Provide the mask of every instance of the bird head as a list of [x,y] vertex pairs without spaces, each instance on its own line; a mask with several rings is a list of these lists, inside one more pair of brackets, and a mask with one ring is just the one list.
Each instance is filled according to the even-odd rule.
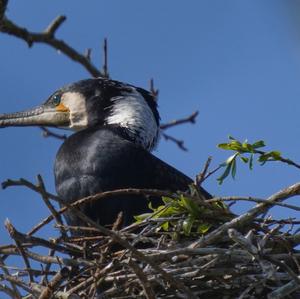
[[110,126],[122,130],[123,134],[129,139],[148,150],[150,150],[156,145],[159,135],[159,121],[160,119],[155,99],[148,91],[131,85],[104,78],[96,78],[79,81],[61,88],[55,92],[41,105],[32,109],[20,112],[5,114],[0,114],[0,127],[17,126],[45,126],[63,128],[78,131],[97,126]]

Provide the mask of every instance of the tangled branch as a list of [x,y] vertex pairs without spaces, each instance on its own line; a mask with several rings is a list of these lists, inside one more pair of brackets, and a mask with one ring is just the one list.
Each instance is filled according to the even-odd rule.
[[[92,200],[105,200],[106,196],[118,193],[173,196],[176,201],[176,194],[155,190],[129,189],[107,192],[80,200],[59,210],[53,211],[53,206],[46,202],[51,214],[48,218],[55,219],[61,237],[46,239],[34,236],[37,231],[25,234],[19,231],[7,220],[6,227],[14,243],[0,246],[0,264],[3,274],[0,274],[0,291],[12,298],[20,298],[24,292],[31,298],[95,298],[100,295],[106,298],[173,298],[197,298],[202,295],[211,298],[246,298],[250,297],[261,298],[286,298],[289,294],[299,297],[299,262],[300,254],[296,247],[299,243],[300,235],[284,232],[284,226],[297,225],[285,220],[272,220],[268,217],[258,218],[261,214],[265,215],[269,209],[290,197],[300,195],[300,182],[271,196],[267,200],[255,199],[255,206],[244,214],[239,216],[232,215],[226,219],[220,211],[213,218],[218,220],[223,219],[223,224],[212,224],[210,231],[205,235],[194,234],[187,236],[173,232],[158,229],[165,221],[175,221],[175,218],[148,218],[143,221],[117,231],[103,227],[86,217],[77,207]],[[37,185],[22,179],[18,181],[10,180],[4,183],[4,187],[19,185],[25,186],[41,194],[42,197],[58,201],[60,199],[46,191],[40,179]],[[71,227],[63,224],[55,215],[63,213],[66,209],[70,209],[86,223],[87,227]],[[219,211],[212,206],[216,202],[232,200],[236,201],[237,197],[217,198],[205,202],[191,194],[191,200],[214,213]],[[19,256],[25,265],[23,269],[9,264],[7,256]],[[37,252],[40,246],[49,250],[49,255],[43,255]],[[62,233],[76,230],[80,234],[73,237]],[[186,215],[177,215],[176,222],[185,221]],[[44,265],[39,270],[32,261],[37,261]],[[286,204],[284,208],[294,208]]]

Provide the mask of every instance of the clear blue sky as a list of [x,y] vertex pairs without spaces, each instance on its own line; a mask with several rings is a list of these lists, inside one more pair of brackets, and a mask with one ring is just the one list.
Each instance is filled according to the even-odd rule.
[[[83,51],[87,48],[93,48],[92,58],[97,65],[101,65],[101,44],[104,37],[109,39],[109,70],[112,78],[148,88],[151,76],[155,78],[156,85],[160,90],[159,104],[163,122],[188,115],[195,110],[199,110],[199,117],[196,125],[188,125],[171,129],[168,133],[184,140],[189,149],[187,153],[178,150],[174,144],[162,140],[155,154],[159,157],[192,177],[198,173],[209,155],[213,156],[213,167],[222,162],[230,154],[216,148],[216,144],[224,142],[229,134],[241,139],[252,141],[264,139],[270,149],[282,150],[283,155],[300,162],[300,117],[300,8],[299,1],[264,1],[258,0],[246,1],[232,0],[188,1],[160,0],[150,1],[95,1],[67,1],[10,0],[7,14],[9,18],[33,31],[41,31],[59,14],[66,14],[68,19],[58,32],[57,37],[64,39],[77,49]],[[11,112],[34,106],[44,101],[51,93],[64,84],[88,77],[88,73],[80,66],[47,46],[37,44],[30,50],[24,42],[15,38],[0,34],[0,112]],[[55,192],[52,171],[54,158],[60,143],[56,140],[43,138],[38,128],[9,128],[0,131],[0,182],[10,178],[24,178],[33,181],[38,173],[43,175],[49,191]],[[205,187],[214,195],[241,195],[265,197],[299,180],[299,170],[284,165],[270,164],[263,167],[256,165],[252,173],[244,166],[239,167],[236,180],[227,179],[222,186],[217,185],[216,176],[205,183]],[[1,244],[10,241],[3,227],[4,218],[8,217],[19,230],[26,231],[49,213],[38,196],[24,188],[18,187],[0,191],[0,234]],[[275,216],[287,217],[291,215],[284,211]]]

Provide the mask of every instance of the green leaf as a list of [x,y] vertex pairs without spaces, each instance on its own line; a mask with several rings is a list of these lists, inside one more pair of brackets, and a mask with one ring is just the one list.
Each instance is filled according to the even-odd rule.
[[174,202],[174,199],[172,198],[163,196],[162,199],[162,200],[164,204],[168,204]]
[[233,179],[235,179],[236,171],[236,159],[233,159],[232,161],[231,174]]
[[255,155],[251,154],[250,157],[249,165],[249,169],[252,170],[253,168],[253,156]]
[[219,149],[220,148],[226,150],[231,150],[231,148],[230,144],[226,143],[222,143],[217,145]]
[[221,185],[226,177],[229,175],[231,168],[232,164],[230,164],[232,163],[228,164],[225,170],[221,176],[217,178],[217,180],[219,183]]
[[244,142],[242,145],[243,151],[246,152],[253,152],[254,150],[253,146],[251,144]]
[[180,203],[181,201],[182,205],[188,212],[196,217],[201,213],[200,208],[194,201],[190,199],[185,197],[181,194],[180,199]]
[[141,222],[152,215],[152,213],[145,213],[143,214],[134,216],[134,219],[137,220],[135,221],[139,223]]
[[270,153],[273,159],[278,160],[282,159],[281,158],[281,153],[278,151],[274,151],[270,152]]
[[231,164],[234,159],[235,161],[236,157],[240,154],[236,153],[231,156],[226,160],[226,164]]
[[161,228],[165,231],[168,231],[169,229],[169,222],[167,221],[161,224]]
[[200,224],[197,228],[197,232],[201,234],[205,234],[211,227],[211,225],[206,223],[202,223],[204,224]]
[[265,147],[265,144],[263,140],[260,140],[252,144],[252,147],[255,149],[263,147]]
[[183,222],[182,226],[184,234],[187,236],[189,236],[191,232],[192,228],[193,225],[195,221],[195,217],[194,217],[191,215],[189,215]]
[[232,141],[230,144],[230,149],[236,151],[242,151],[243,149],[242,144],[238,141]]
[[240,158],[244,163],[248,163],[249,162],[249,158],[242,156],[240,156]]

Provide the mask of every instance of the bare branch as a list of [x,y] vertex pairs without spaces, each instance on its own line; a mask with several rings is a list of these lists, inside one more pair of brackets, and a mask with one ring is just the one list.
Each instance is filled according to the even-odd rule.
[[0,0],[0,29],[1,31],[2,21],[5,15],[6,7],[7,9],[8,0]]
[[0,30],[2,32],[14,36],[23,40],[31,47],[35,43],[42,43],[46,44],[63,53],[68,57],[74,61],[82,65],[92,76],[96,77],[103,76],[103,75],[89,60],[85,55],[81,54],[74,49],[62,40],[56,39],[54,35],[63,22],[65,21],[66,17],[62,16],[59,16],[52,22],[44,32],[40,33],[31,32],[24,28],[17,25],[10,20],[3,18],[2,23]]
[[187,151],[187,149],[184,145],[184,141],[183,140],[179,140],[174,137],[169,135],[165,133],[162,133],[162,135],[165,139],[167,141],[169,140],[175,143],[181,150],[186,151]]
[[196,111],[189,116],[185,118],[177,119],[165,124],[163,124],[159,127],[163,130],[165,130],[171,127],[179,125],[186,123],[190,123],[195,124],[196,120],[196,116],[197,117],[199,113],[200,112]]
[[48,137],[53,137],[60,140],[64,140],[63,141],[67,139],[67,136],[65,134],[63,135],[58,134],[52,131],[45,127],[40,127],[40,128],[43,132],[43,137],[47,138]]
[[54,37],[55,34],[58,29],[66,19],[66,16],[61,15],[59,16],[51,22],[44,32],[49,35],[53,37]]
[[108,67],[108,49],[107,38],[104,39],[103,47],[104,59],[103,66],[103,70],[102,72],[104,77],[109,78]]
[[212,159],[211,155],[207,160],[205,164],[202,172],[197,175],[195,180],[196,186],[201,186],[201,185],[206,178],[207,173],[209,168],[209,166],[212,160]]

